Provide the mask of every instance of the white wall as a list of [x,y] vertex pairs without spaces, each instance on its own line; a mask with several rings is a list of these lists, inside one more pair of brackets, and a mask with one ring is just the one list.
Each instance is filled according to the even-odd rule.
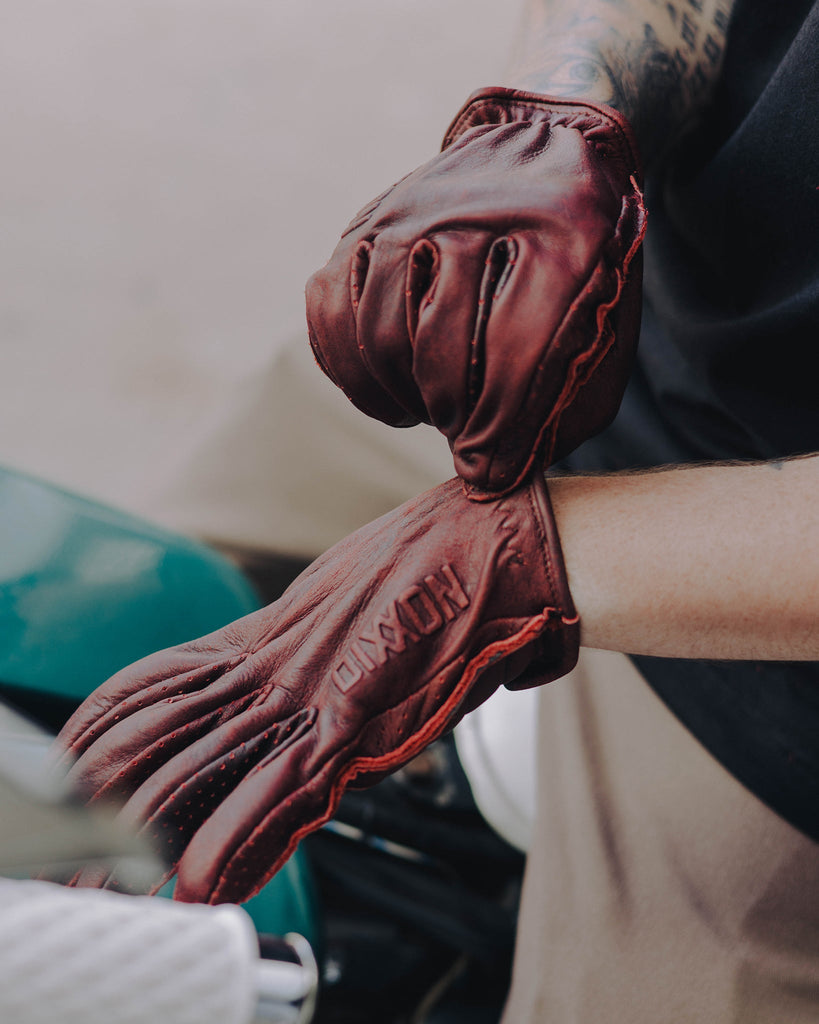
[[[358,500],[355,468],[333,476],[321,438],[304,441],[311,419],[270,407],[268,388],[328,406],[326,427],[358,435],[359,427],[312,366],[285,350],[304,346],[303,282],[328,257],[345,223],[366,200],[435,152],[449,120],[471,89],[499,82],[520,6],[487,0],[0,0],[0,462],[193,531],[295,551],[317,549],[450,467],[438,441],[399,434],[397,463],[386,453],[393,441],[376,430],[374,480],[389,480],[370,503]],[[304,480],[323,475],[346,494],[318,517],[305,508]],[[291,390],[279,379],[293,359],[311,379]],[[286,491],[288,501],[273,514],[270,504]]]

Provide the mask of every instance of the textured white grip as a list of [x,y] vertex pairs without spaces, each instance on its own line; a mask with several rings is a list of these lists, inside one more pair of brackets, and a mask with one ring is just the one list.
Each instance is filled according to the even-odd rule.
[[256,1007],[258,944],[249,915],[236,906],[211,907],[176,903],[165,899],[127,896],[105,891],[66,888],[47,882],[0,879],[0,1021],[10,1024],[202,1024],[250,1024]]

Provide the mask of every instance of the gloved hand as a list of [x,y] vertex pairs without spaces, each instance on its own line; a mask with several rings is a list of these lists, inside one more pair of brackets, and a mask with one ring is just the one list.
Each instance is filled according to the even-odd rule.
[[[545,482],[539,475],[530,485],[492,504],[470,502],[457,479],[437,487],[347,537],[310,566],[275,603],[199,640],[149,656],[112,677],[86,700],[57,738],[62,752],[76,761],[68,774],[86,800],[125,799],[125,822],[143,827],[178,870],[177,899],[206,902],[243,901],[260,889],[292,853],[300,838],[330,818],[347,784],[366,785],[401,766],[504,683],[516,687],[548,681],[566,673],[576,662],[579,634]],[[105,878],[81,877],[78,884],[105,884]]]
[[451,125],[439,154],[375,200],[349,225],[327,265],[308,281],[306,296],[310,341],[318,363],[361,411],[394,426],[409,426],[422,421],[433,424],[448,438],[457,472],[478,497],[510,491],[524,478],[536,460],[548,465],[608,424],[618,409],[631,364],[640,320],[641,262],[637,253],[646,227],[637,150],[627,120],[607,107],[500,89],[476,92]]

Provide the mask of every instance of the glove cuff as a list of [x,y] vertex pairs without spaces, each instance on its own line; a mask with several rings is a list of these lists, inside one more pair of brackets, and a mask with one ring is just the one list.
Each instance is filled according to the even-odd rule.
[[609,106],[578,99],[562,98],[502,87],[487,87],[472,93],[451,123],[443,139],[442,150],[446,149],[472,128],[489,125],[498,125],[526,121],[548,120],[552,126],[562,125],[581,131],[584,137],[602,156],[619,162],[626,178],[633,176],[641,188],[643,175],[639,148],[633,129],[625,116]]
[[540,634],[533,660],[524,672],[505,684],[508,689],[517,690],[543,684],[565,676],[577,664],[580,644],[580,620],[571,595],[559,534],[544,474],[536,470],[526,490],[532,505],[534,527],[538,533],[537,540],[542,553],[545,576],[552,606],[549,610],[550,628]]

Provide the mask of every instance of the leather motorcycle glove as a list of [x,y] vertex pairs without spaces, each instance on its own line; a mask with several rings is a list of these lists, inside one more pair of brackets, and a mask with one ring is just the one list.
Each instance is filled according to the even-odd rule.
[[447,437],[458,473],[478,499],[514,489],[537,461],[548,465],[606,426],[618,410],[639,332],[641,279],[640,246],[646,223],[637,148],[626,118],[608,107],[497,88],[476,92],[451,124],[439,155],[407,176],[365,208],[348,227],[326,266],[311,277],[306,290],[310,342],[319,365],[361,411],[396,427],[430,422]]
[[[129,826],[141,828],[179,876],[174,897],[185,901],[242,902],[258,891],[289,857],[302,837],[331,817],[346,786],[370,784],[404,764],[503,684],[515,688],[538,684],[566,674],[577,660],[579,633],[545,481],[539,474],[529,485],[491,504],[469,501],[459,480],[440,485],[344,539],[312,564],[275,603],[201,639],[152,655],[119,672],[90,696],[61,731],[57,744],[79,794],[89,801],[125,802],[120,813]],[[112,884],[92,874],[74,880],[81,885]]]

